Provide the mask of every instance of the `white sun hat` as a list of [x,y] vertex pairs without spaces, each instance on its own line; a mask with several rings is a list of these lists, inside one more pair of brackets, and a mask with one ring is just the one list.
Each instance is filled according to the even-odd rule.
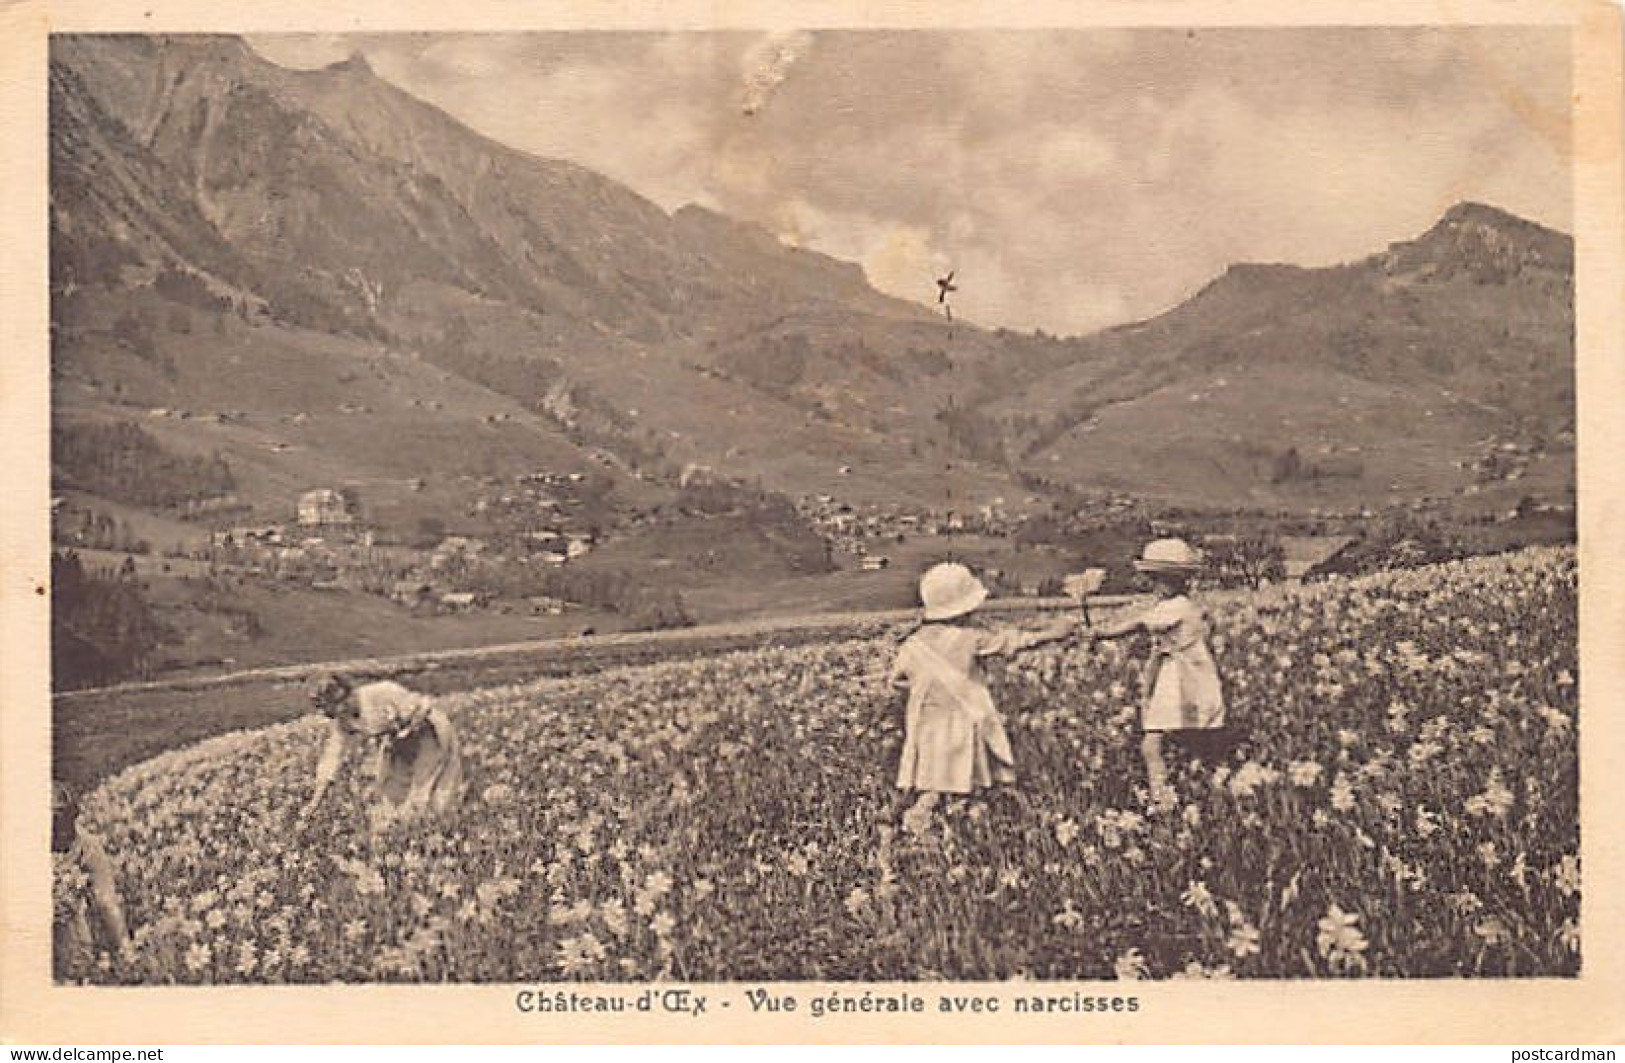
[[1202,562],[1196,551],[1185,541],[1175,538],[1153,540],[1145,546],[1141,559],[1134,562],[1134,567],[1141,572],[1184,572],[1201,568]]
[[924,609],[924,617],[928,620],[945,620],[965,615],[975,610],[987,599],[989,592],[979,579],[964,565],[956,563],[942,563],[934,566],[923,575],[920,582],[920,595]]

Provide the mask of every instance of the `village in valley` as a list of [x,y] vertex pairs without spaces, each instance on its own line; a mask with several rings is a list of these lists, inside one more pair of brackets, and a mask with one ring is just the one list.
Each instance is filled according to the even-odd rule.
[[[316,590],[349,590],[383,596],[414,611],[455,612],[490,606],[491,594],[465,588],[462,576],[491,549],[487,540],[463,535],[444,535],[435,541],[383,542],[363,518],[353,489],[313,488],[298,496],[296,518],[290,523],[233,526],[212,532],[204,555],[212,565],[251,571],[273,578],[305,584]],[[559,526],[539,526],[523,533],[526,560],[533,564],[561,566],[590,552],[594,542],[593,532]],[[512,491],[477,503],[476,514],[500,506],[512,508],[522,500],[543,514],[563,518],[563,508],[545,488],[571,486],[569,478],[540,475],[525,478]],[[528,597],[522,605],[536,615],[561,615],[567,603],[545,594]],[[439,525],[429,522],[430,539]]]
[[[175,506],[164,530],[153,530],[144,514],[115,521],[96,497],[72,490],[52,500],[57,548],[91,578],[122,583],[158,611],[148,636],[133,650],[138,674],[157,675],[228,669],[301,651],[279,644],[278,631],[322,611],[371,610],[384,641],[356,642],[356,650],[415,652],[440,646],[679,626],[769,613],[784,588],[836,608],[900,608],[910,605],[914,573],[932,558],[954,555],[974,564],[999,595],[1059,597],[1064,574],[1090,562],[1108,571],[1107,594],[1139,590],[1128,561],[1146,535],[1183,535],[1199,543],[1211,560],[1210,587],[1257,587],[1438,559],[1535,534],[1561,535],[1573,518],[1572,502],[1528,499],[1463,525],[1443,500],[1418,499],[1388,510],[1315,508],[1298,513],[1184,510],[1113,492],[995,497],[966,511],[894,503],[862,504],[826,492],[787,499],[693,466],[682,471],[665,503],[632,508],[611,499],[605,479],[578,471],[458,478],[455,509],[401,505],[434,493],[426,477],[389,484],[308,486],[279,505],[250,505],[227,489]],[[1526,447],[1491,443],[1474,466],[1479,477],[1504,489],[1533,458]],[[91,667],[88,679],[115,674]]]

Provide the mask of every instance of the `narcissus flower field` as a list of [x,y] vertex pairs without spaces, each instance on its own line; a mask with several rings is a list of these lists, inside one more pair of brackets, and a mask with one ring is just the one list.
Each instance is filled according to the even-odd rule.
[[464,735],[472,787],[458,822],[370,839],[361,803],[366,780],[349,776],[311,823],[296,826],[323,731],[316,719],[216,738],[125,770],[88,796],[84,817],[111,854],[135,939],[130,949],[57,970],[62,980],[120,983],[622,980],[925,979],[1571,975],[1579,968],[1575,552],[1544,549],[1212,602],[1213,645],[1244,742],[1222,765],[1172,759],[1177,808],[1147,808],[1137,745],[1135,648],[1062,643],[994,669],[1023,778],[1017,787],[947,803],[924,839],[894,831],[902,806],[892,786],[903,698],[883,681],[899,631],[788,649],[760,649],[450,695],[445,704]]

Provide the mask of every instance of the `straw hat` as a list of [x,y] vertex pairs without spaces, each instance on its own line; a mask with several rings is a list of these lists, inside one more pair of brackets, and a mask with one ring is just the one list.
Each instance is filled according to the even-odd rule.
[[1202,563],[1200,557],[1192,547],[1181,539],[1171,538],[1152,541],[1145,546],[1141,559],[1134,561],[1134,567],[1141,572],[1189,572],[1200,568]]
[[945,620],[965,615],[979,607],[988,597],[989,591],[966,566],[956,563],[943,563],[934,566],[925,573],[920,582],[920,594],[924,609],[924,617],[928,620]]

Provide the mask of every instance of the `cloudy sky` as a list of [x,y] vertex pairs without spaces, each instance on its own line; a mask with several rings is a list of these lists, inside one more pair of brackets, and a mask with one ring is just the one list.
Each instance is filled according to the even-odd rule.
[[1544,28],[1382,29],[713,33],[581,33],[254,37],[259,52],[284,66],[314,67],[362,53],[377,73],[501,142],[543,156],[571,159],[619,180],[671,211],[690,201],[763,223],[782,238],[861,263],[877,288],[928,301],[940,270],[958,270],[957,313],[984,324],[1072,333],[1146,316],[1180,301],[1233,261],[1283,261],[1315,266],[1356,258],[1422,231],[1453,202],[1474,198],[1570,231],[1567,32]]

